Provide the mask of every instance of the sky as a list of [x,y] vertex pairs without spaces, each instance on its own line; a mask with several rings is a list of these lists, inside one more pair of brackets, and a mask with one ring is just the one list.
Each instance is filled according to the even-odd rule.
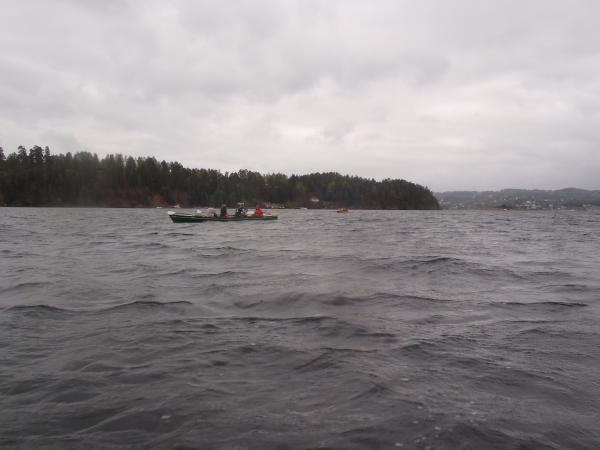
[[466,190],[600,188],[600,2],[596,0],[459,1],[449,0],[292,1],[112,0],[0,0],[0,145],[8,155],[20,146],[49,146],[52,153],[88,151],[103,157],[112,152],[179,162],[189,167],[302,174],[329,171],[377,179],[400,178],[426,186],[435,191]]

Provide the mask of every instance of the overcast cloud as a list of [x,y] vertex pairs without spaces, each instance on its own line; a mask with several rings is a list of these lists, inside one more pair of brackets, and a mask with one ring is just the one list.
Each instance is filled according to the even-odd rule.
[[438,190],[522,188],[558,189],[568,186],[600,190],[600,3],[596,0],[485,1],[417,0],[405,1],[226,1],[2,0],[0,6],[0,144],[8,154],[19,146],[48,145],[53,153],[85,150],[100,154],[117,153],[179,161],[190,167],[207,167],[230,171],[246,168],[263,172],[305,173],[329,170],[375,178],[403,178]]

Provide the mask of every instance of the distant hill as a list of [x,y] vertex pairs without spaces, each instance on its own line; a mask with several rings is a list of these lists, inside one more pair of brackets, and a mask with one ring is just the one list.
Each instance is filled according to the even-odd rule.
[[596,190],[592,191],[574,188],[566,188],[558,190],[540,190],[506,189],[499,191],[462,191],[436,192],[434,195],[443,209],[488,209],[505,207],[509,209],[513,208],[519,209],[597,209],[600,205],[600,191]]
[[428,188],[404,180],[388,179],[380,181],[335,173],[314,173],[307,175],[263,174],[246,170],[230,173],[222,173],[218,170],[185,168],[178,162],[159,161],[152,157],[136,158],[115,154],[99,159],[97,155],[86,152],[51,155],[49,149],[35,146],[28,151],[21,146],[16,153],[6,156],[0,147],[0,205],[15,206],[80,206],[135,207],[167,206],[178,204],[182,207],[197,207],[209,204],[235,206],[238,201],[251,206],[258,203],[269,206],[278,205],[287,207],[336,208],[341,206],[365,209],[440,209],[437,200]]

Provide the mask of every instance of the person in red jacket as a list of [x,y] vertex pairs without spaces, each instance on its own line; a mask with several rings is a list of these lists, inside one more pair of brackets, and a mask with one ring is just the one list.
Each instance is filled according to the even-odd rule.
[[254,213],[255,218],[256,217],[263,217],[264,215],[264,214],[259,205],[256,205]]

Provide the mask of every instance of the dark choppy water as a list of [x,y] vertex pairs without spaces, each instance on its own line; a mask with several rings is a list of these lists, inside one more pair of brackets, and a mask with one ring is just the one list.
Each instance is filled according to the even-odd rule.
[[600,449],[600,215],[590,213],[458,212],[376,212],[283,211],[278,222],[173,224],[162,210],[34,209],[2,209],[0,218],[0,447],[8,449],[176,449],[379,449]]

